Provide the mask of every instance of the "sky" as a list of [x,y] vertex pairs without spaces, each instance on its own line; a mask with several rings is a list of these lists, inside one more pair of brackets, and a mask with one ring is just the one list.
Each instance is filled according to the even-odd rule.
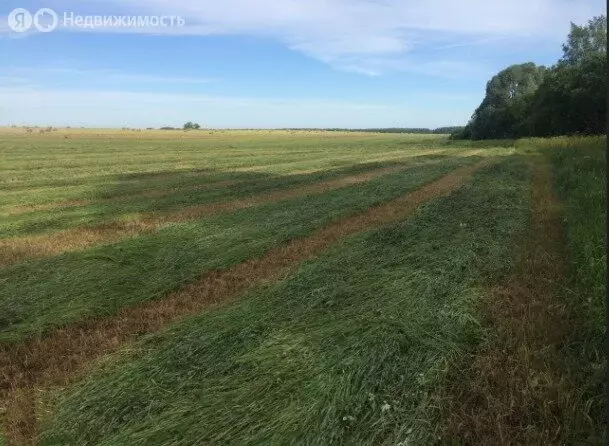
[[[516,63],[554,64],[562,54],[561,45],[568,33],[571,21],[582,25],[595,15],[605,14],[605,1],[592,0],[124,0],[3,0],[0,6],[0,125],[38,125],[104,127],[145,127],[178,126],[189,120],[211,128],[341,127],[435,127],[465,124],[483,97],[486,83],[499,70]],[[31,14],[30,19],[15,11],[22,7]]]

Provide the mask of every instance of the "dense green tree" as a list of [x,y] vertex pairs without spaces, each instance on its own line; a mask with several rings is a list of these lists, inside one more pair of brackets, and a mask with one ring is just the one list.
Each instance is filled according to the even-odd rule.
[[563,47],[563,56],[544,81],[535,95],[528,112],[528,130],[531,135],[542,136],[581,133],[586,134],[599,134],[606,130],[607,105],[606,101],[607,85],[607,23],[605,15],[591,19],[586,26],[571,25],[571,30]]
[[507,138],[524,133],[523,123],[520,118],[527,108],[535,92],[541,83],[546,71],[545,67],[529,62],[524,64],[510,66],[496,75],[486,84],[486,96],[474,113],[468,127],[468,131],[474,139],[501,138]]
[[598,16],[590,20],[586,26],[578,26],[572,23],[570,32],[567,38],[567,42],[563,46],[563,56],[558,64],[576,65],[584,62],[586,58],[597,55],[606,55],[607,49],[607,21],[606,16]]
[[607,107],[606,101],[607,83],[607,60],[605,55],[594,54],[584,58],[578,65],[559,65],[550,72],[535,95],[528,112],[527,120],[528,134],[538,136],[558,135],[579,133],[588,134],[599,134],[605,132]]
[[453,138],[476,139],[509,138],[528,136],[543,136],[580,133],[587,134],[604,133],[606,129],[607,109],[606,97],[607,91],[607,23],[606,16],[592,18],[585,27],[571,24],[571,30],[563,47],[563,55],[556,65],[549,70],[531,63],[511,66],[494,76],[487,85],[485,98],[476,110],[466,128],[454,134]]

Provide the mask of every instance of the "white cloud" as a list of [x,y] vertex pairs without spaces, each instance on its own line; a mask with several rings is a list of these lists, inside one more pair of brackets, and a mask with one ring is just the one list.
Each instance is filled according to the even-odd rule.
[[127,0],[123,5],[129,5],[136,11],[181,15],[187,19],[188,25],[182,30],[175,28],[168,32],[183,33],[228,34],[259,35],[276,39],[288,47],[339,68],[374,75],[390,69],[410,71],[416,65],[411,55],[428,41],[439,40],[445,45],[455,44],[455,39],[477,39],[478,43],[498,38],[564,39],[570,21],[583,21],[604,10],[604,3],[595,0],[591,2],[564,0],[461,0],[392,1],[388,0],[232,0],[195,2],[188,0]]
[[[571,21],[582,23],[594,15],[603,13],[606,4],[599,0],[410,0],[406,1],[386,0],[186,0],[111,0],[82,4],[70,3],[76,14],[146,14],[182,16],[187,20],[184,28],[130,29],[106,29],[97,31],[110,32],[139,32],[161,34],[216,35],[220,34],[264,36],[280,42],[287,47],[339,68],[374,76],[387,69],[411,69],[413,62],[409,55],[420,51],[426,42],[436,42],[438,47],[466,45],[469,40],[479,44],[492,44],[494,39],[527,38],[533,42],[537,39],[549,39],[558,43],[564,39]],[[65,2],[58,0],[50,0],[44,6],[55,7],[66,7]],[[369,62],[381,58],[387,61],[380,64]]]

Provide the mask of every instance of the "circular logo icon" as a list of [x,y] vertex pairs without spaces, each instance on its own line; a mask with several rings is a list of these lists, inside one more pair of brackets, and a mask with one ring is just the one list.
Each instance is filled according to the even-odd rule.
[[33,21],[34,25],[38,31],[43,32],[48,32],[52,31],[57,27],[58,21],[58,17],[57,13],[53,10],[49,8],[42,8],[35,13],[33,17]]
[[15,32],[21,33],[26,31],[30,29],[32,25],[33,21],[32,16],[29,11],[23,8],[17,8],[12,10],[8,17],[8,24],[9,28]]

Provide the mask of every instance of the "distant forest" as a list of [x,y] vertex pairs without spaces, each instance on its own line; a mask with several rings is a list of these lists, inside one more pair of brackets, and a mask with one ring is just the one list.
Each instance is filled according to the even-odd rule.
[[592,19],[584,26],[571,25],[571,29],[563,48],[563,57],[552,67],[537,66],[531,62],[511,66],[498,73],[487,83],[485,98],[473,114],[467,126],[452,133],[454,139],[509,139],[523,137],[606,133],[607,126],[607,16],[600,16]]
[[366,128],[362,129],[344,128],[285,128],[279,130],[291,130],[328,131],[341,131],[364,132],[387,133],[401,133],[424,134],[452,134],[460,131],[465,128],[462,126],[452,126],[448,127],[442,127],[434,129],[424,128]]
[[[451,126],[449,127],[442,127],[434,129],[424,128],[368,128],[364,129],[342,128],[280,128],[275,130],[294,131],[339,131],[362,132],[393,133],[403,133],[426,134],[452,134],[460,131],[465,128],[462,126]],[[159,128],[162,130],[180,130],[180,128],[167,126]],[[184,125],[184,129],[190,129],[199,130],[201,127],[185,127],[188,123]],[[261,130],[259,129],[242,129],[245,130]],[[205,130],[212,130],[210,129],[202,129]]]

